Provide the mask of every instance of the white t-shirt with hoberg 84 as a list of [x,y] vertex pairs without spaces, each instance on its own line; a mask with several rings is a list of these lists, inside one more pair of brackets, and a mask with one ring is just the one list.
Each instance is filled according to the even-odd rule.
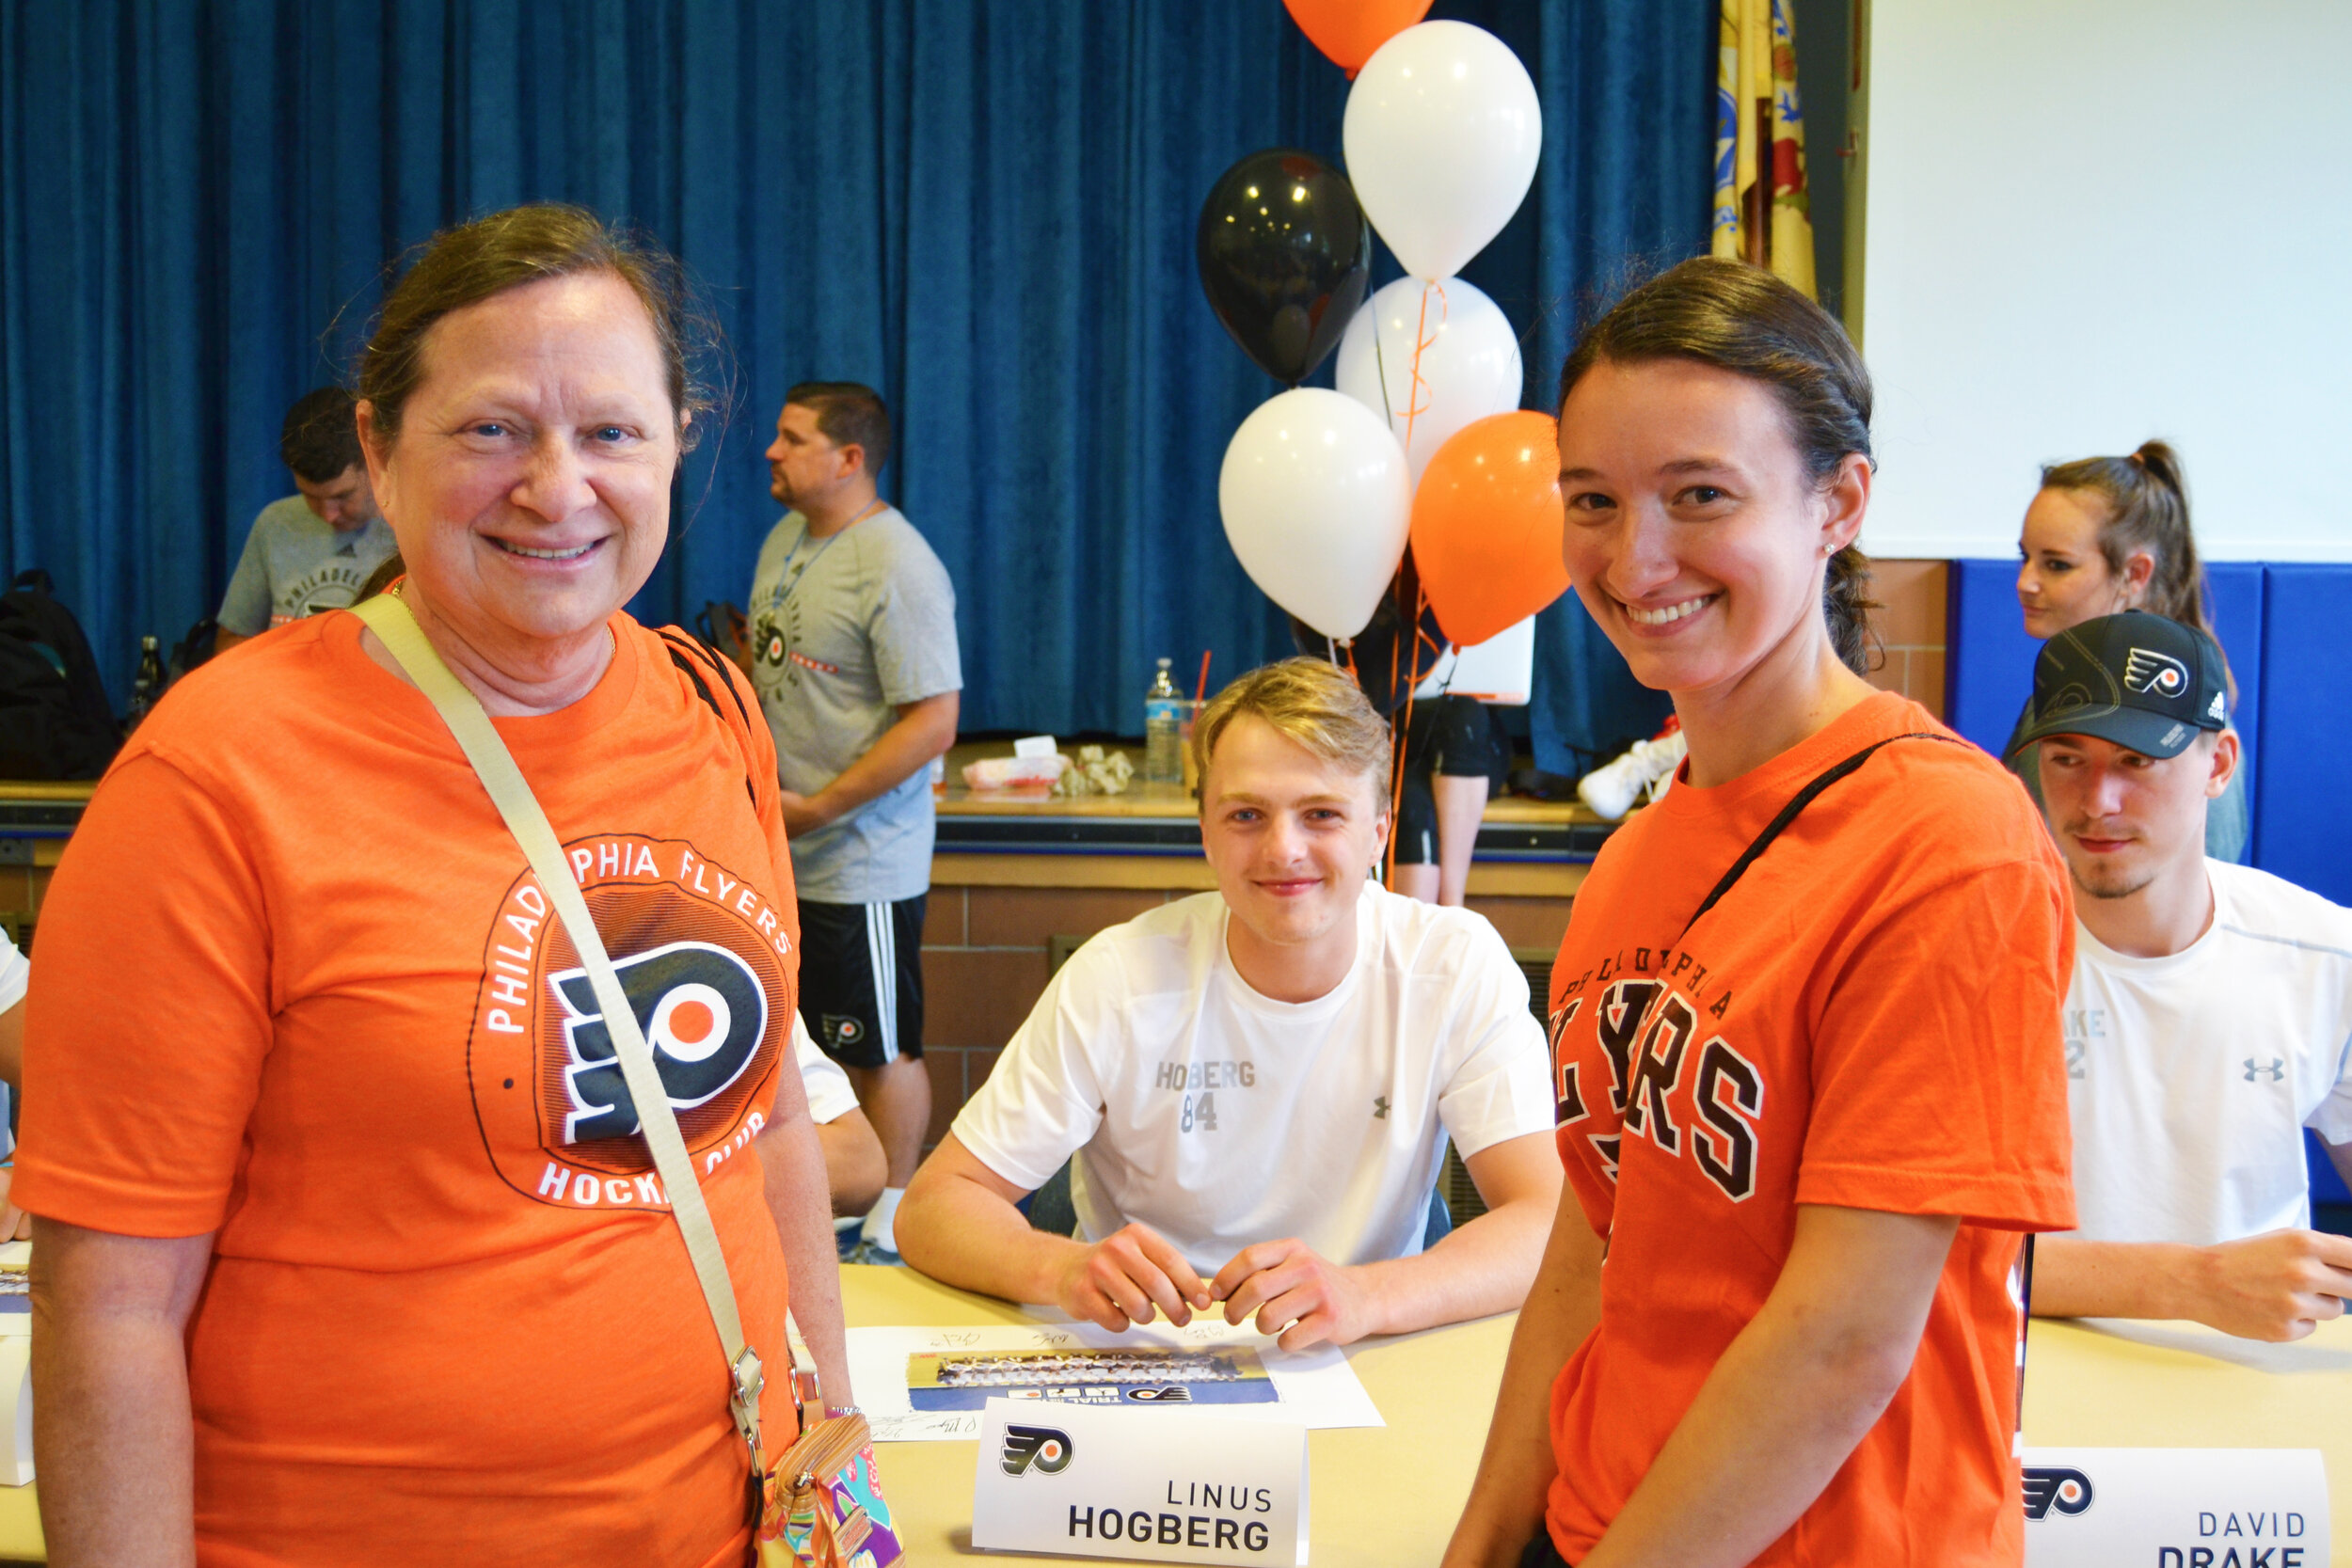
[[1553,1107],[1543,1031],[1531,1013],[1526,978],[1484,917],[1396,895],[1368,881],[1358,907],[1358,962],[1334,991],[1309,1003],[1286,1004],[1260,995],[1238,975],[1226,948],[1227,906],[1216,892],[1180,899],[1097,935],[1068,959],[953,1129],[973,1155],[1009,1182],[1034,1191],[1073,1154],[1073,1195],[1083,1240],[1097,1241],[1136,1221],[1165,1236],[1206,1278],[1248,1244],[1294,1236],[1342,1265],[1418,1253],[1447,1137],[1468,1157],[1506,1139],[1552,1130]]
[[2206,859],[2216,906],[2211,925],[2194,943],[2175,955],[2147,959],[2116,953],[2078,925],[2075,966],[2063,1014],[2080,1237],[2096,1241],[2203,1245],[2312,1224],[2302,1130],[2308,1125],[2333,1145],[2352,1141],[2352,911],[2261,870]]

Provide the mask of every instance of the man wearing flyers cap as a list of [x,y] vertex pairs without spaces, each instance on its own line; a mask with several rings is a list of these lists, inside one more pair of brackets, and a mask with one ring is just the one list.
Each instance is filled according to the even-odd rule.
[[2079,1229],[2041,1240],[2031,1307],[2040,1315],[2191,1319],[2251,1339],[2297,1339],[2352,1299],[2352,1240],[2312,1230],[2302,1129],[2316,1131],[2339,1168],[2352,1177],[2352,912],[2264,871],[2210,859],[2203,852],[2206,804],[2224,790],[2240,761],[2223,654],[2209,635],[2137,610],[2090,621],[2049,640],[2037,659],[2032,715],[2016,743],[2039,747],[2047,820],[2076,887],[2077,944],[2064,1022]]

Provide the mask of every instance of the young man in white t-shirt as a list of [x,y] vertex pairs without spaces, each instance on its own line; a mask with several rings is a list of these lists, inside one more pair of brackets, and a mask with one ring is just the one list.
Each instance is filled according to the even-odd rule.
[[[1388,833],[1389,731],[1352,682],[1327,662],[1297,658],[1253,672],[1213,700],[1197,722],[1203,845],[1219,890],[1180,900],[1099,934],[1071,958],[909,1190],[896,1225],[907,1262],[950,1284],[1025,1303],[1048,1304],[1116,1331],[1163,1312],[1180,1325],[1217,1306],[1234,1324],[1251,1318],[1288,1349],[1416,1329],[1518,1307],[1534,1278],[1560,1187],[1545,1041],[1510,951],[1483,917],[1391,895],[1368,878]],[[1451,1137],[1490,1210],[1422,1252],[1435,1180]],[[1014,1205],[1072,1160],[1077,1239],[1032,1230]]]
[[2302,1132],[2315,1130],[2340,1169],[2352,1177],[2352,912],[2266,873],[2204,856],[2206,804],[2225,789],[2238,763],[2237,736],[2227,729],[2227,678],[2219,649],[2207,635],[2154,614],[2132,612],[2088,622],[2049,641],[2037,660],[2034,709],[2019,743],[2038,745],[2045,812],[2076,889],[2076,961],[2064,1014],[2079,1229],[2038,1242],[2031,1307],[2038,1315],[2191,1319],[2248,1338],[2293,1340],[2342,1313],[2352,1291],[2352,1239],[2312,1232]]

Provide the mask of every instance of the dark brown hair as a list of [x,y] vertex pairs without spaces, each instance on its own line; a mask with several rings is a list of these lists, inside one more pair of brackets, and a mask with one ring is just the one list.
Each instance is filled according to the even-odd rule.
[[[1703,257],[1684,261],[1628,293],[1581,337],[1561,372],[1560,404],[1582,375],[1602,360],[1623,365],[1667,359],[1693,360],[1761,382],[1772,390],[1784,412],[1796,451],[1815,483],[1826,486],[1849,455],[1858,454],[1873,466],[1869,429],[1873,394],[1867,370],[1838,321],[1792,287],[1760,268],[1724,259]],[[1843,662],[1859,674],[1869,669],[1869,563],[1863,552],[1850,545],[1828,562],[1823,608],[1833,644]]]
[[292,405],[281,426],[280,455],[287,467],[300,480],[314,484],[329,483],[349,468],[363,463],[356,427],[353,396],[342,387],[330,385],[308,391]]
[[812,381],[796,384],[787,392],[786,404],[806,406],[814,412],[818,430],[838,447],[856,445],[862,449],[866,476],[876,476],[891,454],[892,428],[886,406],[878,393],[861,383]]
[[670,402],[679,422],[682,451],[691,447],[704,421],[687,421],[710,407],[690,367],[691,346],[708,331],[675,261],[656,246],[623,234],[583,208],[542,203],[495,213],[437,234],[387,296],[359,361],[358,394],[373,405],[374,429],[387,443],[397,436],[405,401],[423,378],[422,349],[430,328],[445,316],[513,288],[580,273],[608,272],[626,283],[644,305],[663,357]]
[[2042,488],[2096,494],[2106,501],[2107,514],[2097,530],[2099,549],[2111,574],[2121,580],[2132,554],[2145,550],[2154,563],[2141,608],[2211,634],[2206,580],[2192,531],[2180,457],[2167,442],[2152,438],[2128,456],[2096,456],[2043,467]]

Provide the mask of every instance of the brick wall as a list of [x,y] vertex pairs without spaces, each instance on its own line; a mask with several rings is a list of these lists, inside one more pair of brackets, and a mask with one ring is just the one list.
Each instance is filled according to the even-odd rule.
[[0,920],[13,936],[20,938],[25,927],[31,923],[49,881],[51,866],[0,865]]
[[1927,560],[1886,560],[1874,562],[1871,595],[1883,605],[1872,616],[1872,625],[1883,648],[1883,664],[1870,676],[1875,686],[1904,692],[1941,719],[1945,710],[1948,569],[1946,562]]

